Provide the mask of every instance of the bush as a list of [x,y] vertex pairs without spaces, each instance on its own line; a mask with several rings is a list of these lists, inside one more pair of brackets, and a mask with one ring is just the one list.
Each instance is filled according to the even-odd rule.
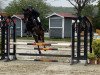
[[94,53],[98,59],[99,57],[100,59],[100,39],[95,39],[97,40],[94,40],[92,44],[92,48],[94,52]]
[[91,59],[95,59],[96,57],[93,51],[92,53],[88,53],[88,58]]

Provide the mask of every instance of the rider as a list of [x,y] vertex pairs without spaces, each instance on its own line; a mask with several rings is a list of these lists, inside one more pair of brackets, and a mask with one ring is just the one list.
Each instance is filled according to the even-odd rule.
[[40,18],[39,19],[40,13],[38,11],[31,7],[33,6],[29,5],[27,9],[32,12],[32,14],[33,18],[34,18],[41,29],[44,30],[41,23]]

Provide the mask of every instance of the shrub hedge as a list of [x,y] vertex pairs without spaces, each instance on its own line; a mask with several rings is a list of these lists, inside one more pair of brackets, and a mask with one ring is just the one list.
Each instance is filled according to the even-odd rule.
[[97,39],[93,41],[92,44],[93,51],[97,58],[100,58],[100,39]]

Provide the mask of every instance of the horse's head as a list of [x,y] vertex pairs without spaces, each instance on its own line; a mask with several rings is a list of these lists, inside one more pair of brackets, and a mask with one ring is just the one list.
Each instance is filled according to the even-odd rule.
[[26,22],[28,21],[31,16],[32,18],[31,13],[28,9],[23,9],[23,14],[24,16],[23,21]]

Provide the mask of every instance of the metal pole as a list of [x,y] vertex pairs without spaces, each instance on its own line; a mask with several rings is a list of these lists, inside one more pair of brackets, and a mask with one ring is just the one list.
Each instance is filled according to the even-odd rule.
[[1,32],[1,60],[5,59],[5,24],[2,20]]
[[77,29],[78,29],[77,32],[77,62],[79,62],[80,58],[80,42],[81,44],[80,37],[81,37],[80,34],[81,33],[80,30],[81,21],[80,18],[82,17],[79,17],[79,21]]
[[75,24],[77,23],[73,23],[72,26],[72,35],[71,39],[72,45],[72,50],[71,54],[72,52],[71,57],[71,65],[74,63],[75,51],[74,52],[75,48]]
[[10,60],[9,56],[10,54],[10,43],[9,45],[10,39],[10,28],[7,22],[6,27],[6,55],[5,62],[9,61]]
[[84,60],[86,60],[86,65],[87,63],[87,53],[88,49],[87,51],[88,47],[87,49],[88,45],[87,47],[88,43],[88,40],[87,42],[88,36],[88,27],[86,21],[84,21],[85,25],[84,36]]
[[93,36],[93,32],[92,25],[90,23],[90,28],[89,32],[90,36],[90,53],[92,53],[92,44]]
[[[13,42],[16,42],[16,25],[14,21],[13,22]],[[13,56],[13,60],[16,60],[17,59],[16,54],[16,44],[13,44],[13,51],[14,55]]]

